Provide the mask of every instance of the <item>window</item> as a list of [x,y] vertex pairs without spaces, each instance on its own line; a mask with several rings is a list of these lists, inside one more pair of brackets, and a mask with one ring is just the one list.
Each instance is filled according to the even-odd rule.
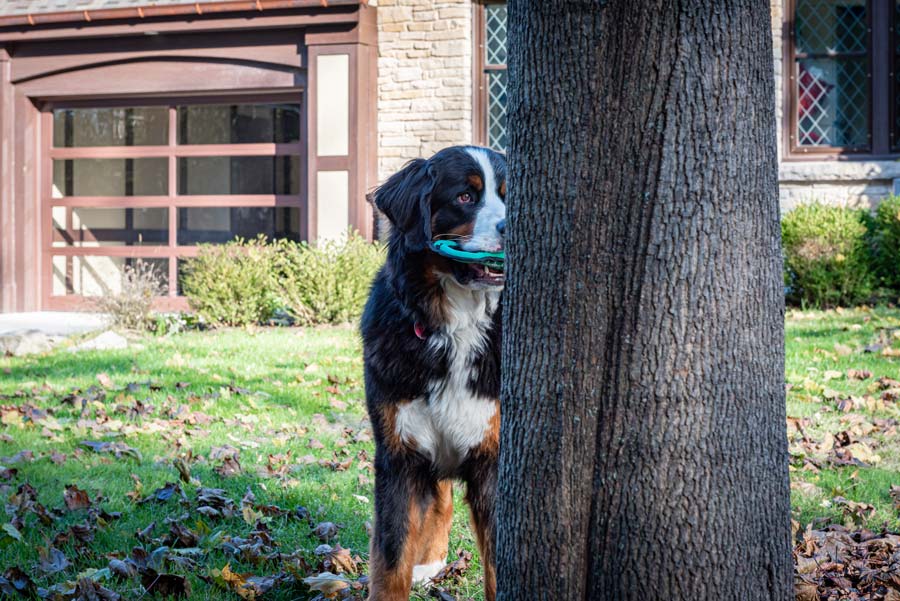
[[119,290],[125,268],[139,261],[151,264],[174,298],[179,290],[180,260],[196,254],[198,243],[223,243],[238,237],[301,238],[301,108],[295,97],[289,102],[240,102],[216,104],[184,101],[155,106],[75,106],[55,108],[45,116],[49,127],[48,174],[44,198],[49,217],[49,275],[52,305],[66,309],[66,302]]
[[900,150],[900,106],[900,82],[892,67],[900,50],[895,32],[896,24],[900,24],[900,0],[789,0],[791,34],[785,47],[790,66],[785,124],[789,157],[849,155],[864,157],[887,155]]
[[507,10],[506,4],[494,2],[476,6],[476,47],[475,102],[475,138],[477,142],[499,151],[505,151],[507,147]]

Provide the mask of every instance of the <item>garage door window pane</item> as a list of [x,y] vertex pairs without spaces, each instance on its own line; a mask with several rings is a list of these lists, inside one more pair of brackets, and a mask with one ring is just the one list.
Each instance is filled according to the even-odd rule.
[[121,293],[124,275],[126,266],[134,267],[139,263],[151,266],[153,274],[163,287],[168,286],[168,259],[111,257],[105,256],[53,256],[52,261],[52,293],[56,296],[71,294],[92,297]]
[[204,144],[283,143],[296,143],[300,141],[300,104],[272,104],[270,105],[203,105],[178,107],[178,143],[191,145]]
[[300,209],[296,207],[199,207],[178,209],[178,245],[190,245],[206,243],[224,243],[239,237],[247,239],[254,238],[261,234],[270,239],[285,238],[295,240],[300,240]]
[[[54,207],[54,224],[53,247],[152,246],[166,245],[168,241],[168,208],[78,208]],[[71,227],[66,226],[66,218],[71,219]]]
[[272,157],[268,156],[194,157],[178,159],[179,171],[178,192],[182,195],[234,195],[295,195],[299,193],[299,174],[300,168],[299,157],[295,156]]
[[53,143],[56,148],[111,146],[131,146],[164,145],[168,144],[168,109],[164,107],[139,108],[105,108],[59,109],[53,111]]
[[168,163],[166,158],[121,159],[70,159],[53,161],[53,198],[69,196],[159,196],[166,195],[168,190]]

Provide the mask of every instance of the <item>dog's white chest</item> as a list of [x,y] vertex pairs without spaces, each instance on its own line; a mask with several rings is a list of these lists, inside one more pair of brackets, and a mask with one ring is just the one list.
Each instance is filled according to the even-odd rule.
[[469,384],[474,377],[472,361],[474,357],[484,349],[493,311],[496,307],[497,295],[485,292],[448,289],[450,319],[442,331],[435,333],[429,341],[430,345],[440,345],[450,349],[448,373],[446,377],[430,382],[428,397],[416,399],[400,406],[396,419],[396,433],[405,443],[413,445],[439,468],[453,469],[463,461],[470,450],[482,443],[489,430],[492,419],[497,411],[497,400],[472,394]]

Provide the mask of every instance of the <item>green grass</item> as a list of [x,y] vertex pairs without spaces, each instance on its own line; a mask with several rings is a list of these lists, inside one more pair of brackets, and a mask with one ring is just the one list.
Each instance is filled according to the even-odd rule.
[[[891,356],[892,350],[900,348],[900,310],[879,308],[851,310],[789,312],[786,327],[786,345],[787,413],[789,417],[804,418],[803,428],[808,441],[820,448],[810,450],[797,430],[789,426],[792,457],[792,502],[795,520],[803,525],[816,520],[863,525],[863,521],[848,515],[832,500],[836,497],[873,505],[874,513],[864,524],[871,529],[885,527],[895,531],[900,529],[900,516],[889,494],[891,485],[900,485],[900,438],[896,430],[900,415],[897,400],[880,398],[886,393],[875,381],[882,377],[900,380],[900,356]],[[847,430],[855,444],[850,452],[864,462],[864,466],[836,465],[828,461],[829,437]],[[872,377],[862,380],[848,378],[848,370],[871,371]]]
[[[163,571],[189,576],[193,599],[227,599],[239,596],[203,579],[229,563],[232,571],[263,576],[280,572],[280,561],[246,561],[218,549],[224,536],[246,537],[255,526],[244,521],[240,510],[230,519],[209,519],[193,511],[197,485],[181,483],[191,505],[183,506],[174,498],[165,503],[134,504],[125,494],[134,489],[133,473],[142,482],[144,496],[180,477],[172,461],[181,456],[191,464],[191,476],[207,487],[222,488],[239,505],[247,489],[252,491],[258,502],[289,510],[306,507],[312,524],[328,521],[340,526],[336,542],[364,560],[368,553],[367,522],[372,520],[372,443],[365,412],[359,337],[351,327],[304,329],[227,330],[183,334],[167,339],[144,337],[132,349],[72,354],[64,350],[26,358],[0,358],[0,404],[7,425],[0,427],[0,466],[18,468],[18,475],[1,487],[4,500],[24,481],[32,485],[46,508],[63,510],[52,526],[42,526],[35,515],[26,513],[21,542],[7,540],[0,552],[0,571],[16,565],[31,574],[38,587],[73,579],[84,570],[106,568],[110,557],[126,557],[136,545],[153,550],[161,541],[142,544],[135,534],[156,521],[153,537],[162,538],[170,528],[165,521],[190,513],[183,523],[197,533],[208,533],[199,543],[202,553],[195,567],[168,565]],[[94,541],[81,550],[71,544],[59,546],[73,564],[67,571],[44,578],[36,569],[38,548],[71,525],[87,521],[87,510],[65,511],[63,492],[67,484],[76,484],[108,512],[122,511],[122,517],[96,529]],[[287,516],[270,518],[267,523],[280,554],[300,553],[317,572],[314,550],[321,543],[306,520]],[[214,471],[219,462],[209,460],[211,449],[227,444],[240,450],[241,474],[225,478]],[[475,551],[466,510],[457,490],[457,508],[451,542],[451,557],[458,548]],[[99,386],[102,373],[113,383],[104,400],[88,401],[84,411],[62,401],[73,390]],[[79,445],[81,441],[120,441],[139,451],[143,460],[95,453]],[[452,590],[461,597],[480,598],[480,570],[476,564]],[[266,600],[308,599],[314,596],[304,584],[289,584],[268,592]],[[58,429],[44,432],[47,421],[32,422],[11,409],[30,404],[50,411]],[[139,597],[139,583],[105,579],[102,583],[127,598]],[[288,455],[286,473],[273,477],[265,472],[270,455]],[[115,408],[133,406],[136,400],[155,407],[147,416],[133,418]],[[34,461],[13,464],[2,460],[26,449],[34,453]],[[345,472],[318,464],[319,459],[342,462],[353,458]],[[50,457],[53,452],[67,455],[63,464],[54,463]],[[192,414],[201,420],[197,425],[183,421]]]
[[[25,481],[37,491],[38,501],[57,516],[51,526],[42,525],[35,514],[26,512],[20,525],[21,541],[0,537],[0,571],[16,566],[30,574],[38,586],[47,587],[107,567],[111,558],[127,557],[134,547],[159,548],[170,528],[167,520],[177,519],[200,536],[193,564],[170,562],[161,571],[188,576],[194,599],[237,599],[238,595],[215,583],[213,571],[229,566],[235,572],[264,576],[281,572],[283,560],[229,555],[221,546],[228,537],[247,537],[257,524],[240,513],[241,498],[250,489],[258,504],[273,505],[292,513],[265,518],[277,553],[303,558],[315,573],[321,560],[313,552],[322,542],[312,534],[312,526],[325,521],[338,524],[337,542],[365,561],[368,549],[366,523],[372,520],[372,442],[365,416],[359,339],[353,328],[231,330],[187,333],[167,338],[142,337],[127,350],[72,354],[63,348],[42,356],[0,359],[0,465],[19,470],[9,481],[0,480],[0,496],[7,501]],[[802,526],[820,520],[900,530],[900,516],[889,494],[891,485],[900,485],[899,403],[875,383],[882,376],[900,380],[900,356],[863,350],[871,345],[900,349],[900,310],[884,309],[788,313],[786,336],[787,413],[791,460],[793,518]],[[40,549],[74,524],[93,523],[86,509],[66,511],[63,492],[70,483],[86,491],[97,507],[123,516],[96,526],[94,541],[79,548],[73,542],[57,545],[73,564],[66,571],[48,576],[37,570]],[[172,462],[179,457],[190,465],[191,476],[205,487],[223,488],[239,509],[231,518],[207,518],[196,512],[196,483],[180,483],[189,501],[137,504],[126,495],[135,489],[133,474],[142,482],[144,496],[180,477]],[[459,549],[476,550],[458,488],[456,517],[451,538],[451,556]],[[242,473],[225,478],[214,470],[221,462],[210,458],[211,451],[225,444],[239,449]],[[480,567],[474,563],[465,576],[447,588],[460,598],[481,599]],[[93,452],[79,444],[83,441],[121,442],[138,451],[142,459]],[[265,594],[268,600],[310,599],[316,595],[303,584],[286,583]],[[142,596],[139,581],[119,581],[102,571],[93,577],[130,600]],[[851,452],[865,465],[834,465],[833,440],[849,430]],[[835,497],[874,506],[859,519]],[[319,462],[351,460],[349,468],[337,471]],[[848,370],[870,370],[872,377],[862,380],[849,379]],[[154,521],[152,540],[141,542],[136,535]],[[142,416],[126,412],[139,402],[151,407]],[[32,406],[46,411],[32,420],[20,410]],[[11,462],[16,453],[32,451],[33,461]],[[85,405],[65,401],[79,389]],[[86,392],[92,385],[105,391],[99,398]],[[300,506],[310,514],[309,520],[295,516]],[[792,424],[801,423],[805,437]],[[428,597],[421,589],[414,598]]]

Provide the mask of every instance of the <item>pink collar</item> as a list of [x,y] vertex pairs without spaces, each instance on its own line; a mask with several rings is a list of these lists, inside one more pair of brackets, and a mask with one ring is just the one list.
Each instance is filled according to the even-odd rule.
[[427,340],[427,335],[425,326],[420,322],[416,321],[414,324],[414,332],[417,337],[422,340]]

